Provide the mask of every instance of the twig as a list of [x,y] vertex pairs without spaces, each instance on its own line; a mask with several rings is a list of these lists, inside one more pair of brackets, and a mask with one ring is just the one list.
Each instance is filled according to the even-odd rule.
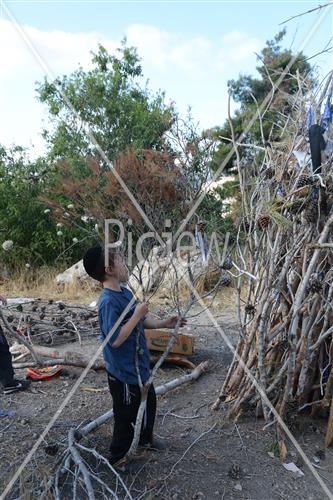
[[177,465],[181,462],[190,449],[204,436],[208,434],[210,432],[215,428],[217,424],[216,423],[207,430],[201,433],[190,445],[184,452],[182,455],[176,462],[172,467],[170,471],[167,475],[163,477],[163,481],[166,481],[172,474]]

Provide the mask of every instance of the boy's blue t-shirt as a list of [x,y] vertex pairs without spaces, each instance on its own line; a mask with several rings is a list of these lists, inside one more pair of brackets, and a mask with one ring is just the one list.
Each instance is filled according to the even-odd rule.
[[[138,384],[138,379],[135,362],[135,355],[137,348],[137,332],[139,332],[139,342],[138,357],[140,374],[143,383],[147,381],[150,375],[149,352],[145,338],[143,325],[141,320],[126,340],[118,347],[112,347],[112,344],[118,336],[122,327],[132,316],[138,301],[134,301],[129,310],[113,333],[108,342],[103,349],[103,353],[107,371],[112,375],[123,382],[129,384]],[[104,288],[99,299],[98,308],[99,322],[103,338],[105,338],[116,323],[124,310],[133,298],[133,294],[126,287],[121,287],[121,291],[117,291],[106,288]]]

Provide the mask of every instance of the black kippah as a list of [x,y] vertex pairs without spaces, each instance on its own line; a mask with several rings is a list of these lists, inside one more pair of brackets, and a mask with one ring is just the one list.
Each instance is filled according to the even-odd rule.
[[89,276],[99,281],[103,280],[105,274],[104,255],[103,249],[100,245],[96,245],[87,251],[83,258],[83,265],[85,270]]

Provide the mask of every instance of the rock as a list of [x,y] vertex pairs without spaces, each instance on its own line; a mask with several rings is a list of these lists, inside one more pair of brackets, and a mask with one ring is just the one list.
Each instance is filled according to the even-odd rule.
[[91,278],[89,276],[86,272],[83,266],[83,260],[80,261],[56,276],[55,280],[58,285],[65,284],[72,284],[76,282],[85,282],[98,283]]

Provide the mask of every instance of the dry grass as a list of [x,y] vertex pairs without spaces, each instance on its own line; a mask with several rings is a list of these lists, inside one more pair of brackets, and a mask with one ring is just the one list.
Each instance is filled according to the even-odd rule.
[[49,298],[71,302],[76,302],[84,304],[88,304],[97,299],[100,292],[99,288],[92,282],[67,284],[63,286],[57,285],[55,279],[56,275],[63,270],[52,268],[45,268],[35,271],[25,270],[15,275],[10,279],[0,281],[0,293],[8,298],[14,297]]
[[[57,285],[55,281],[56,275],[63,270],[55,268],[45,268],[34,272],[29,270],[25,270],[9,279],[0,281],[0,294],[8,298],[17,297],[39,298],[61,300],[72,303],[89,304],[93,301],[98,299],[100,292],[99,286],[92,281],[84,283],[77,282],[63,286]],[[236,305],[236,290],[232,287],[223,287],[217,294],[211,306],[213,309],[234,310]],[[170,305],[170,290],[161,286],[158,291],[154,293],[150,302],[157,305]],[[200,295],[206,294],[209,288],[207,290],[207,278],[201,277],[197,281],[196,288]],[[180,298],[181,302],[187,299],[189,291],[185,283],[181,283],[180,288]],[[211,304],[211,299],[208,297],[203,301]]]

